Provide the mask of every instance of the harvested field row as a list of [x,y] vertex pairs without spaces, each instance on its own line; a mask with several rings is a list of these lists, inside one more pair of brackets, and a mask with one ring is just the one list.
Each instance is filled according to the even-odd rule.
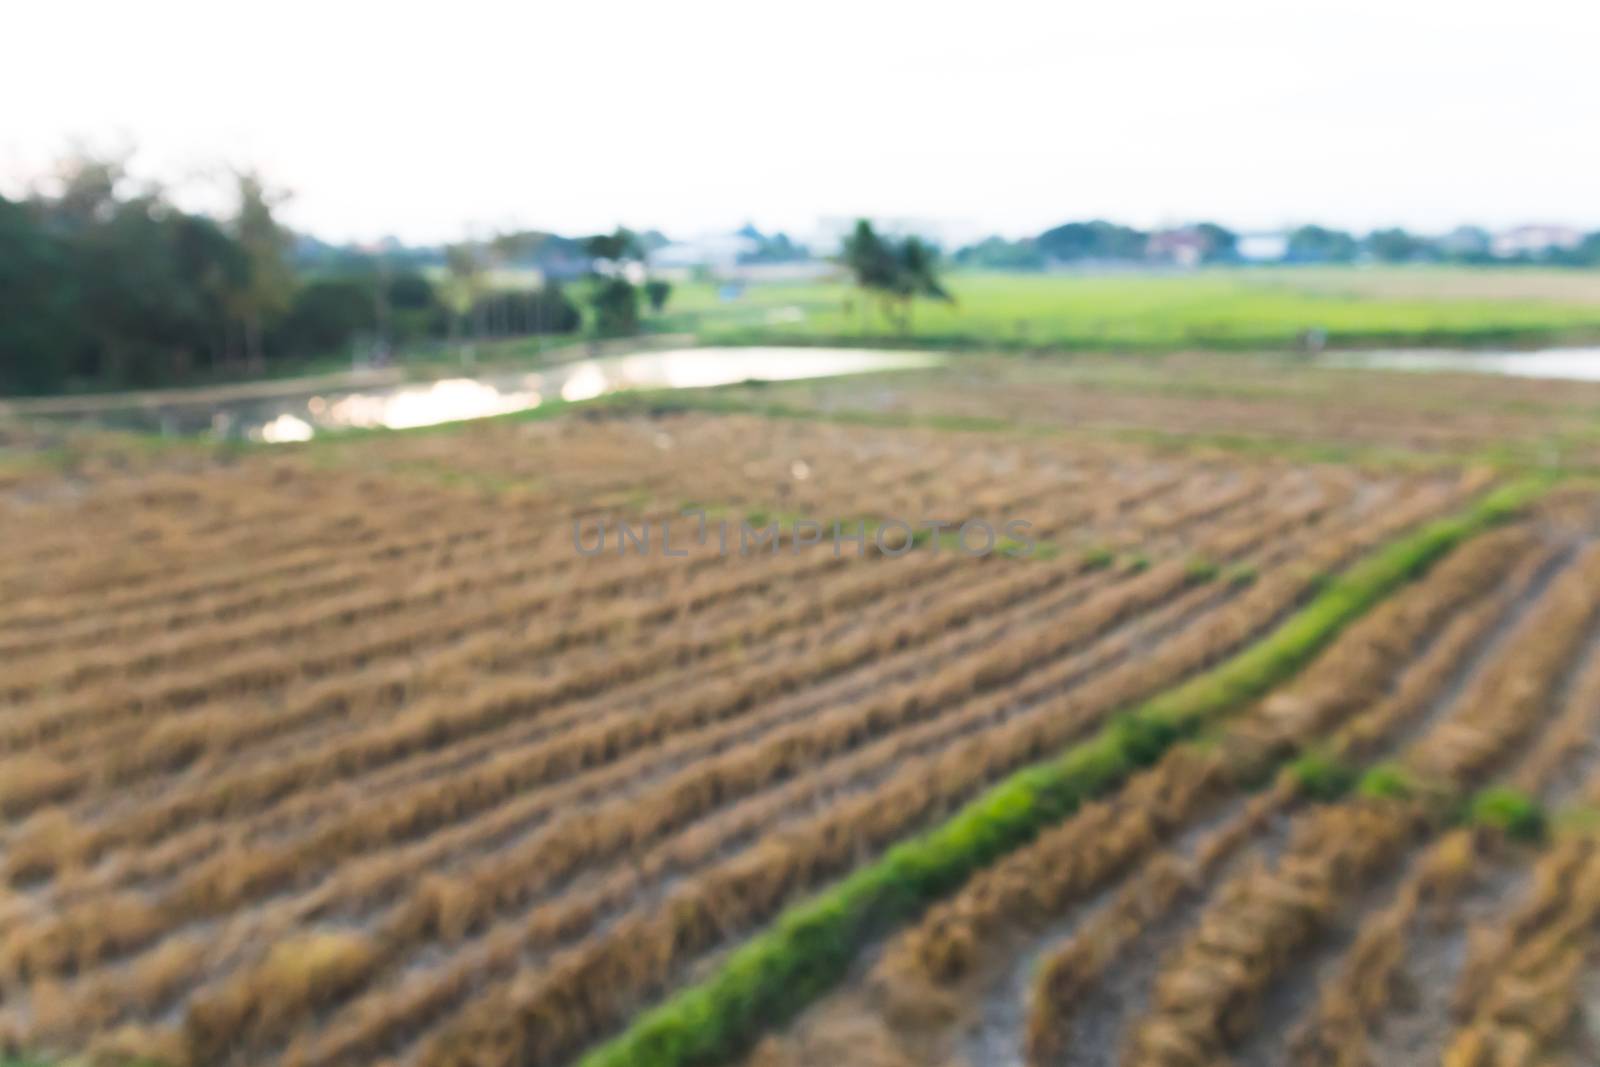
[[[1131,1024],[1122,1060],[1129,1063],[1188,1064],[1227,1053],[1273,1062],[1278,1054],[1266,1050],[1278,1034],[1260,1034],[1256,1047],[1239,1050],[1253,1036],[1269,987],[1282,999],[1282,975],[1362,892],[1426,830],[1430,798],[1382,797],[1383,783],[1392,780],[1380,773],[1371,780],[1372,796],[1343,802],[1295,818],[1284,854],[1269,865],[1254,864],[1219,887],[1192,932],[1156,975],[1147,1012]],[[1592,547],[1557,579],[1498,656],[1402,756],[1399,765],[1433,788],[1460,792],[1515,753],[1544,715],[1552,696],[1558,695],[1566,669],[1590,638],[1594,598],[1600,578],[1600,548]],[[1427,869],[1417,875],[1419,885],[1435,884],[1443,873]],[[1449,860],[1447,852],[1429,858]]]
[[[107,503],[43,495],[13,505],[39,530],[97,511],[118,559],[99,563],[53,552],[42,584],[0,637],[21,659],[0,733],[0,806],[15,822],[0,830],[0,1025],[17,1046],[44,1052],[120,1051],[180,1064],[344,1064],[384,1056],[424,1063],[555,1063],[574,1055],[803,893],[865,864],[1015,770],[1102,727],[1108,718],[1235,653],[1297,608],[1319,581],[1385,541],[1460,506],[1486,484],[1481,474],[1400,475],[1162,456],[1051,441],[986,439],[694,416],[565,420],[390,442],[366,474],[359,445],[341,446],[333,467],[360,495],[320,497],[301,515],[293,501],[310,468],[246,457],[227,469],[155,475]],[[631,519],[669,519],[694,499],[733,515],[1026,520],[1053,551],[1042,559],[969,558],[929,542],[903,556],[781,550],[740,559],[695,544],[687,557],[572,551],[570,520],[617,506]],[[476,479],[476,492],[427,485],[428,465]],[[32,579],[3,570],[38,562],[26,552],[0,558],[0,580],[25,593]],[[160,567],[187,553],[195,568],[161,581]],[[132,571],[132,553],[147,540],[157,555]]]
[[[1091,916],[1045,970],[1039,1004],[1032,1044],[1039,1059],[1081,1043],[1067,1036],[1064,1016],[1047,1005],[1068,1005],[1094,992],[1093,983],[1116,950],[1149,922],[1131,923],[1129,916],[1158,917],[1165,904],[1238,850],[1303,789],[1293,774],[1250,805],[1228,798],[1295,747],[1350,718],[1395,721],[1379,700],[1386,690],[1403,690],[1421,669],[1406,666],[1418,650],[1460,652],[1461,641],[1449,623],[1478,602],[1494,610],[1477,629],[1482,632],[1531,582],[1549,551],[1540,547],[1529,524],[1484,536],[1445,561],[1429,580],[1398,596],[1352,628],[1291,685],[1229,724],[1219,742],[1202,749],[1181,746],[1118,794],[1094,805],[969,882],[955,898],[930,910],[921,923],[893,942],[856,992],[847,991],[784,1042],[760,1050],[758,1061],[806,1063],[838,1054],[849,1064],[880,1056],[889,1061],[924,1062],[952,1056],[958,1029],[973,1026],[971,1057],[1000,1063],[1020,1057],[1020,1017],[1005,1008],[1025,995],[1028,967],[1008,962],[1043,928],[1058,923],[1071,904],[1086,902],[1138,859],[1189,824],[1188,858],[1165,854],[1145,862],[1106,908]],[[869,1033],[871,1053],[859,1061],[846,1046]],[[993,1003],[997,1016],[973,1018],[967,1007]],[[1216,824],[1229,807],[1239,814]]]
[[[1059,765],[1048,764],[1024,774],[932,835],[909,844],[843,882],[816,901],[791,911],[776,927],[738,951],[715,975],[642,1018],[622,1039],[596,1053],[594,1063],[677,1063],[721,1054],[791,997],[796,988],[812,988],[836,975],[863,935],[860,926],[917,906],[918,897],[896,887],[949,885],[938,881],[968,872],[963,850],[1004,848],[1006,825],[1036,826],[1035,789],[1058,788],[1071,791],[1044,811],[1070,806],[1081,797],[1079,780],[1104,782],[1126,773],[1130,753],[1161,747],[1160,732],[1180,724],[1191,730],[1204,721],[1205,709],[1223,709],[1260,692],[1261,677],[1279,678],[1320,643],[1324,622],[1362,611],[1372,588],[1384,588],[1481,523],[1481,519],[1442,524],[1404,545],[1319,599],[1305,616],[1220,671],[1155,702],[1137,718],[1076,749]],[[544,1040],[562,1041],[558,1031],[540,1032],[579,1011],[552,1008],[563,1001],[540,1001],[540,986],[554,994],[549,974],[528,988],[529,1001],[484,1007],[481,1046],[470,1043],[472,1032],[454,1031],[439,1039],[436,1050],[458,1056],[463,1048],[482,1048],[470,1062],[499,1063],[497,1056],[560,1057]],[[591,966],[620,967],[591,952]],[[1059,775],[1070,775],[1071,786],[1045,785]],[[1498,504],[1480,514],[1502,514]],[[592,998],[581,1011],[596,1011]]]
[[[225,872],[233,873],[237,872],[238,865],[236,861],[235,864],[225,864],[219,867],[219,872]],[[685,777],[686,782],[694,781],[702,772],[702,769],[696,768],[690,768],[691,774]],[[186,905],[192,909],[195,899],[191,896],[186,898],[190,903]],[[547,857],[547,853],[529,853],[532,854],[540,854]],[[1153,573],[1149,577],[1157,577],[1157,574]],[[760,762],[756,764],[751,766],[760,766]],[[394,941],[394,937],[390,937],[390,941]],[[574,838],[574,840],[579,840],[579,838]]]

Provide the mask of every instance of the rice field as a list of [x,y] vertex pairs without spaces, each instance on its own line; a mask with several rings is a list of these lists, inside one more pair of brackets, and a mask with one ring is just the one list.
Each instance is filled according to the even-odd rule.
[[[1286,449],[1216,447],[1198,415],[1183,448],[1064,418],[1068,386],[981,374],[814,384],[765,397],[811,407],[775,417],[737,388],[683,406],[591,405],[557,415],[267,450],[55,448],[0,473],[0,1007],[0,1052],[58,1062],[218,1065],[481,1067],[705,1063],[1508,1064],[1584,1058],[1580,1006],[1596,987],[1595,729],[1600,718],[1600,497],[1583,481],[1468,458],[1516,429],[1534,401],[1582,417],[1583,396],[1546,391],[1437,429],[1414,409],[1416,462],[1332,462]],[[1355,420],[1350,439],[1383,445],[1388,422]],[[1465,409],[1469,386],[1444,380],[1432,401]]]
[[1294,348],[1305,331],[1321,330],[1330,346],[1539,344],[1600,337],[1600,284],[1592,271],[1373,266],[1357,268],[1221,268],[1174,274],[1048,274],[952,273],[948,280],[955,304],[919,303],[905,335],[848,284],[820,282],[753,285],[736,300],[721,300],[711,286],[680,285],[667,315],[678,326],[741,343],[860,343],[863,337],[925,346],[1090,351],[1252,350]]

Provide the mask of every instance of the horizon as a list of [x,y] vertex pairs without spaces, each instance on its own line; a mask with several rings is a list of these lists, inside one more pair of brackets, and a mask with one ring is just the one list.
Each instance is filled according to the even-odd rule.
[[[798,232],[766,229],[748,221],[724,230],[712,230],[684,235],[649,226],[631,231],[639,235],[656,234],[673,246],[688,245],[723,239],[752,226],[765,237],[786,236],[815,256],[826,256],[841,238],[825,225]],[[993,233],[977,233],[958,242],[942,242],[937,232],[917,228],[918,221],[936,229],[940,220],[914,220],[903,229],[881,226],[885,222],[905,222],[901,220],[864,219],[888,233],[909,233],[930,240],[947,253],[996,237],[1012,242],[1031,241],[1052,230],[1073,224],[1104,223],[1119,226],[1129,225],[1117,219],[1067,218],[1033,233],[1011,236]],[[390,233],[366,240],[330,241],[313,232],[295,231],[298,238],[315,240],[329,247],[372,253],[384,246],[412,251],[442,251],[451,241],[409,243]],[[1434,231],[1406,230],[1413,236],[1423,240],[1442,240],[1464,230],[1479,229],[1490,237],[1524,229],[1567,229],[1582,233],[1586,228],[1559,221],[1540,219],[1523,221],[1499,227],[1479,227],[1469,222]],[[1202,218],[1170,222],[1152,227],[1128,227],[1149,234],[1189,229],[1208,223],[1220,224],[1239,238],[1289,236],[1297,226],[1274,229],[1235,229],[1213,219]],[[564,233],[532,228],[519,232],[540,233],[567,240],[580,240],[593,235],[574,231]],[[1345,231],[1358,240],[1365,240],[1378,230],[1353,230]],[[474,236],[478,240],[519,231],[508,231]],[[1316,220],[1305,220],[1298,226],[1320,226]],[[1337,232],[1338,227],[1323,227]]]
[[[1600,28],[1600,10],[1549,0],[1521,5],[1512,24],[1499,9],[1429,1],[1397,12],[1370,1],[1286,10],[1255,0],[1197,11],[1170,2],[1105,12],[1008,3],[978,23],[954,8],[822,4],[799,19],[718,2],[667,12],[640,5],[534,12],[478,2],[453,6],[449,22],[360,3],[326,11],[299,1],[262,10],[241,46],[237,19],[188,0],[170,0],[136,11],[97,4],[34,5],[20,13],[21,38],[46,44],[17,54],[0,77],[8,98],[28,100],[0,135],[0,191],[17,196],[78,142],[103,154],[133,148],[132,175],[163,182],[186,209],[217,210],[219,170],[247,166],[293,194],[282,215],[293,228],[338,244],[395,238],[429,245],[489,231],[606,232],[618,224],[688,237],[743,225],[804,236],[825,217],[929,218],[968,235],[1028,236],[1068,219],[1104,218],[1144,228],[1207,218],[1242,232],[1281,230],[1308,221],[1360,233],[1395,225],[1423,233],[1541,223],[1600,229],[1590,176],[1600,167],[1585,49]],[[67,62],[98,77],[62,79]],[[123,46],[133,34],[149,38],[137,52]],[[71,41],[70,58],[49,44]]]

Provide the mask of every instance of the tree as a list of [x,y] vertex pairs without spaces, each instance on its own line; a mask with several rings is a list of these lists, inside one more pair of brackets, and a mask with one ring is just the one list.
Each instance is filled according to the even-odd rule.
[[234,307],[243,324],[246,359],[252,367],[259,367],[264,359],[264,334],[270,320],[287,311],[292,301],[295,283],[289,262],[293,236],[275,220],[273,210],[286,198],[286,194],[269,191],[258,175],[249,171],[236,172],[238,205],[233,224],[233,235],[241,247],[248,265],[247,279],[234,295]]
[[1144,257],[1149,235],[1139,230],[1100,220],[1069,223],[1046,231],[1036,238],[1036,244],[1040,252],[1048,258],[1065,262],[1085,260],[1138,260]]
[[79,284],[89,342],[83,369],[110,384],[148,386],[183,378],[208,352],[215,363],[227,348],[231,300],[237,296],[236,284],[244,278],[244,255],[213,222],[184,215],[165,203],[157,190],[149,190],[117,203],[94,224],[71,234],[68,243]]
[[230,334],[229,313],[231,296],[247,283],[250,268],[245,251],[216,221],[202,216],[175,214],[172,218],[177,278],[187,301],[192,302],[190,328],[208,353],[210,365],[219,366],[226,357]]
[[405,270],[392,275],[387,281],[387,300],[390,310],[393,340],[398,343],[448,331],[449,312],[443,303],[434,285],[422,274],[414,270]]
[[[72,326],[56,330],[70,351],[54,370],[28,379],[31,388],[58,388],[66,376],[84,377],[111,386],[159,384],[182,379],[198,364],[219,364],[229,351],[235,318],[233,303],[248,281],[248,261],[239,242],[213,219],[178,211],[155,185],[132,189],[121,161],[78,157],[61,165],[56,194],[37,193],[20,206],[23,215],[8,211],[11,221],[32,220],[33,237],[19,231],[14,252],[0,252],[0,259],[23,257],[37,260],[24,278],[6,290],[25,292],[53,270],[60,274],[39,300],[40,308],[71,307]],[[62,356],[62,348],[41,346]]]
[[50,219],[64,231],[76,233],[110,222],[119,202],[118,189],[127,184],[126,161],[120,158],[100,159],[85,155],[77,155],[63,161],[57,168],[57,179],[62,190],[49,206]]
[[600,278],[589,300],[596,316],[596,330],[604,336],[620,336],[636,332],[638,327],[638,292],[634,286],[621,277]]
[[856,285],[866,296],[882,297],[894,291],[897,269],[893,250],[876,232],[868,220],[860,219],[842,245],[841,259],[852,275]]
[[[449,313],[448,336],[451,343],[456,344],[460,342],[462,321],[479,307],[488,286],[487,266],[483,249],[478,243],[470,241],[449,245],[445,249],[447,280],[441,295]],[[482,316],[474,313],[474,335],[480,332],[476,327],[481,326]]]
[[584,249],[592,259],[609,263],[619,269],[629,261],[643,260],[643,251],[635,234],[625,228],[619,227],[610,235],[595,235],[584,240]]
[[1205,243],[1205,249],[1202,255],[1202,261],[1208,263],[1223,263],[1232,262],[1237,259],[1237,235],[1232,231],[1215,223],[1201,222],[1194,227]]
[[1351,234],[1314,225],[1307,225],[1298,228],[1290,233],[1285,256],[1286,261],[1298,263],[1326,263],[1349,262],[1355,259],[1358,251],[1357,241]]
[[[903,332],[909,330],[912,304],[918,296],[953,303],[938,277],[937,251],[913,235],[900,242],[880,237],[867,219],[861,219],[845,240],[839,256],[865,297],[876,297],[886,314],[895,319]],[[898,314],[892,314],[890,308],[898,309]]]
[[645,267],[645,251],[638,237],[629,230],[619,227],[612,234],[591,236],[583,241],[584,250],[590,257],[592,286],[589,301],[595,315],[595,328],[600,334],[612,337],[637,332],[639,319],[639,293],[628,277],[630,265],[636,265],[642,271]]
[[673,289],[669,282],[658,279],[651,279],[646,282],[644,287],[646,297],[652,312],[659,314],[664,308]]
[[901,308],[900,325],[903,332],[909,332],[915,299],[922,297],[946,303],[953,303],[953,297],[944,287],[938,276],[938,255],[935,249],[914,236],[908,236],[900,245],[896,258],[898,268],[895,289]]
[[548,280],[537,290],[526,292],[520,296],[524,320],[530,324],[531,332],[538,334],[566,334],[576,332],[582,326],[582,314],[558,283]]
[[1041,270],[1045,265],[1045,258],[1032,238],[1012,242],[998,236],[991,236],[975,244],[962,248],[955,253],[954,259],[959,266],[993,270],[1031,271]]
[[374,286],[364,280],[346,277],[317,279],[300,287],[294,296],[291,307],[274,334],[275,341],[285,350],[303,354],[334,352],[357,334],[374,329]]
[[80,326],[82,312],[77,282],[64,242],[48,232],[29,206],[0,197],[0,389],[7,392],[42,393],[60,390],[72,372],[74,357],[82,342]]
[[1385,262],[1403,263],[1431,258],[1432,250],[1428,242],[1400,228],[1391,228],[1372,232],[1367,239],[1367,246],[1376,258]]
[[1592,232],[1585,235],[1576,246],[1569,249],[1552,248],[1545,254],[1549,262],[1566,266],[1594,267],[1600,265],[1600,232]]

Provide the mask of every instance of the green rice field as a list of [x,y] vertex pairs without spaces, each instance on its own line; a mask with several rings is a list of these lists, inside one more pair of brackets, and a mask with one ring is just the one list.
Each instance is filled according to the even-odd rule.
[[1323,331],[1328,346],[1427,345],[1525,345],[1590,341],[1600,337],[1600,278],[1581,272],[1406,268],[1274,269],[1205,271],[1170,275],[1081,275],[953,274],[947,279],[955,304],[918,303],[905,330],[852,287],[838,282],[753,284],[730,300],[709,283],[677,284],[667,313],[657,320],[662,328],[694,330],[710,341],[785,343],[913,343],[921,346],[1083,350],[1265,349],[1296,345],[1308,331]]

